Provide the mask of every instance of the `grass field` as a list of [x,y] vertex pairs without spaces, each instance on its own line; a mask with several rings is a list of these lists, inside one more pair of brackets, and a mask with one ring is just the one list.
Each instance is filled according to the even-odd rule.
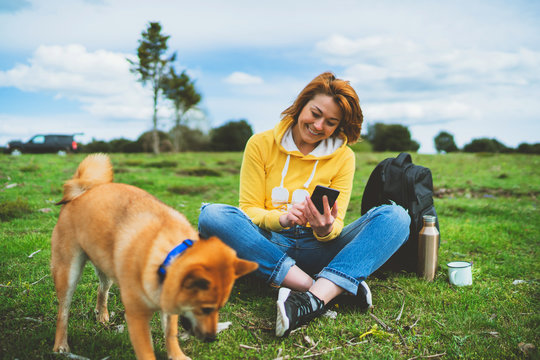
[[[374,298],[374,309],[366,314],[346,307],[336,308],[337,318],[320,318],[283,339],[274,336],[276,290],[247,277],[237,282],[229,302],[220,314],[220,321],[229,321],[233,324],[220,334],[216,343],[204,343],[193,338],[179,341],[185,353],[195,359],[457,359],[515,359],[538,358],[540,342],[540,271],[538,250],[540,241],[540,156],[473,154],[423,155],[413,154],[413,162],[431,168],[438,196],[435,200],[441,228],[441,243],[438,272],[434,282],[428,283],[411,274],[390,274],[368,279]],[[61,198],[62,182],[71,177],[84,155],[30,155],[14,156],[0,155],[0,347],[0,359],[62,359],[61,355],[52,353],[56,315],[56,298],[49,269],[50,236],[61,208],[53,204]],[[142,155],[111,154],[116,181],[139,186],[186,215],[196,226],[200,204],[206,202],[237,204],[241,153],[184,153],[186,154]],[[89,359],[127,359],[134,358],[125,323],[118,288],[112,287],[110,299],[111,323],[106,327],[96,322],[94,312],[97,281],[92,268],[87,266],[74,297],[70,320],[70,345],[74,354]],[[378,162],[395,153],[358,153],[354,192],[346,219],[346,224],[359,216],[363,188],[371,171]],[[446,263],[453,260],[473,260],[473,286],[458,288],[448,284]],[[167,359],[159,319],[156,315],[151,326],[157,359]]]

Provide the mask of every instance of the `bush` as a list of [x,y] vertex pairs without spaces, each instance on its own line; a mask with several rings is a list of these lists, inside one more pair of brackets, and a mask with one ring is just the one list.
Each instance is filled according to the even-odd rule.
[[125,143],[121,148],[121,152],[128,153],[140,153],[144,152],[143,149],[142,144],[137,141],[131,141],[133,142]]
[[505,153],[512,152],[512,149],[507,147],[495,139],[483,138],[473,139],[470,143],[465,145],[463,149],[464,152],[476,153],[480,152],[493,153]]
[[[147,131],[140,136],[137,141],[140,145],[142,147],[142,151],[152,153],[153,151],[153,138],[152,131]],[[173,148],[171,140],[168,134],[162,131],[158,131],[159,143],[159,148],[160,152],[170,152]]]
[[540,154],[540,143],[530,144],[526,143],[522,143],[520,144],[519,144],[516,150],[518,153],[529,154]]
[[445,153],[455,152],[459,150],[454,141],[454,139],[453,135],[445,131],[441,131],[434,139],[435,147],[438,153],[439,152],[447,152]]
[[390,124],[376,123],[373,125],[368,126],[367,140],[373,145],[373,151],[417,151],[420,146],[417,142],[411,139],[411,135],[407,127],[399,124]]
[[210,150],[210,139],[208,135],[204,134],[201,130],[197,129],[192,129],[184,125],[179,125],[181,126],[176,127],[171,130],[170,135],[172,136],[174,132],[178,132],[179,147],[178,151],[203,151]]
[[94,139],[89,143],[85,145],[81,145],[80,151],[86,153],[94,153],[98,152],[107,153],[134,153],[143,152],[142,146],[139,142],[126,139],[122,138],[117,138],[119,139],[114,139],[109,142]]
[[142,146],[139,142],[121,138],[117,139],[114,139],[109,142],[110,146],[110,151],[114,153],[136,153],[143,152]]
[[237,121],[230,121],[220,127],[216,128],[211,131],[211,149],[215,151],[243,151],[248,140],[253,134],[253,130],[246,120],[241,120]]
[[93,139],[90,143],[83,145],[80,146],[80,151],[86,153],[108,153],[112,150],[110,144],[104,141],[98,140]]

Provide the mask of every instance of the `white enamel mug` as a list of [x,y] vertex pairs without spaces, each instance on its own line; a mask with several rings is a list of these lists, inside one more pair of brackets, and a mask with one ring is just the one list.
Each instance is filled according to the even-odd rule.
[[457,286],[467,286],[472,285],[472,262],[460,261],[455,261],[447,264],[448,268],[448,275],[450,283]]

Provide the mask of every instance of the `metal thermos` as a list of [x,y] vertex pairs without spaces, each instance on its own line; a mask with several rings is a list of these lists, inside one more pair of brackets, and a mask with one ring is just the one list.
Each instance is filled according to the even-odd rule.
[[439,232],[435,225],[436,217],[431,215],[423,215],[423,221],[424,225],[419,234],[418,243],[418,263],[417,272],[419,276],[428,281],[433,281],[436,271],[438,263]]

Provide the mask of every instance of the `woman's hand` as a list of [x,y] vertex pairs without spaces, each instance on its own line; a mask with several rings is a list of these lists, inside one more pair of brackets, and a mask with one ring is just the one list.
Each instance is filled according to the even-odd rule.
[[313,230],[318,236],[322,237],[327,235],[331,232],[333,228],[333,224],[337,216],[338,212],[337,201],[335,202],[333,207],[330,210],[328,199],[326,195],[324,195],[322,200],[323,200],[324,215],[320,213],[310,198],[311,197],[306,197],[304,212],[305,217],[310,224]]
[[307,219],[305,215],[305,210],[306,204],[305,202],[298,204],[293,204],[288,212],[280,216],[279,221],[282,227],[287,228],[296,225],[305,226],[307,223]]

